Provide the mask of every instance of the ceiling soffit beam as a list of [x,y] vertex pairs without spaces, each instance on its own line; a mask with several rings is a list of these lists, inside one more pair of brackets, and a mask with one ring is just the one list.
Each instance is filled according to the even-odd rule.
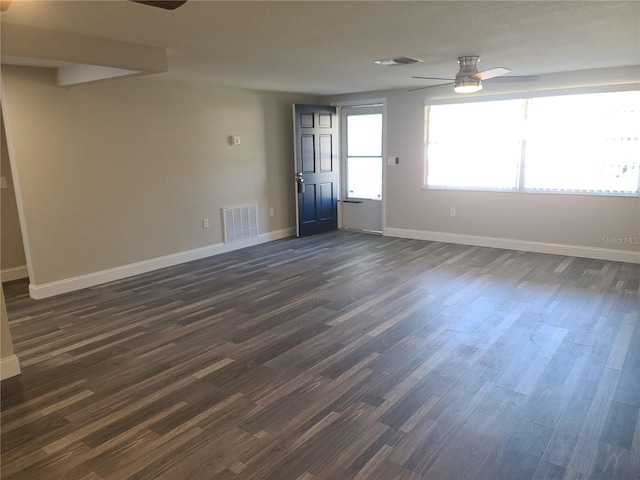
[[56,31],[12,24],[3,24],[1,33],[2,57],[43,60],[68,64],[58,68],[58,84],[64,86],[124,76],[162,73],[168,70],[167,54],[165,49],[65,32]]
[[121,77],[142,75],[140,71],[124,69],[82,64],[68,64],[56,68],[56,77],[58,86],[68,86]]

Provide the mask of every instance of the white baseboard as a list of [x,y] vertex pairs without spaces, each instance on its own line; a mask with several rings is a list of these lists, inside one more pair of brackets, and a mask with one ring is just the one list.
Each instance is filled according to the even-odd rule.
[[383,235],[387,236],[467,245],[515,250],[595,259],[640,264],[640,252],[601,248],[527,241],[469,235],[441,232],[426,231],[392,228],[384,228]]
[[36,300],[83,289],[168,267],[225,253],[260,244],[293,236],[295,235],[295,229],[289,228],[273,232],[266,233],[253,238],[226,244],[222,243],[156,258],[97,272],[43,284],[30,284],[29,289],[30,296]]
[[14,354],[0,359],[0,381],[14,376],[20,375],[21,371],[20,365],[17,356]]
[[0,272],[0,277],[2,282],[7,282],[24,278],[28,278],[28,271],[26,265],[25,266],[13,267],[14,268],[2,269]]

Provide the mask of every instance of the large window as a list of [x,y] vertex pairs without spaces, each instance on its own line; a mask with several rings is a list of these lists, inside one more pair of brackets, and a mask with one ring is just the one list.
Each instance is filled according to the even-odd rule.
[[638,194],[640,178],[640,91],[576,95],[426,106],[426,186],[431,188],[481,189],[626,194]]

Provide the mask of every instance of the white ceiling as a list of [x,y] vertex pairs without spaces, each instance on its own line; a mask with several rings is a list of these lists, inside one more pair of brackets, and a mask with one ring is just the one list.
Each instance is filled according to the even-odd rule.
[[[333,94],[423,86],[426,82],[412,79],[412,75],[450,77],[457,71],[456,58],[462,55],[481,55],[480,70],[501,66],[511,68],[515,76],[640,65],[640,1],[584,1],[281,1],[224,1],[190,0],[177,10],[168,11],[122,0],[44,1],[13,0],[9,9],[1,14],[2,22],[70,32],[168,49],[169,76],[223,85],[264,90]],[[422,59],[424,63],[401,67],[375,66],[374,60],[396,56],[409,56]]]

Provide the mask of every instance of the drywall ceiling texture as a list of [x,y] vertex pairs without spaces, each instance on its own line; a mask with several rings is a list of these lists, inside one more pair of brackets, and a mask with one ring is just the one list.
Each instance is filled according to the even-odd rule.
[[[640,35],[640,1],[417,1],[258,2],[191,0],[177,10],[169,11],[125,1],[15,1],[2,16],[2,24],[15,24],[92,36],[168,50],[170,77],[252,89],[331,94],[422,86],[422,81],[411,79],[413,75],[451,77],[457,70],[456,58],[462,55],[481,55],[481,68],[508,67],[517,75],[541,74],[635,65],[640,63],[637,46]],[[383,67],[372,64],[375,59],[406,55],[422,59],[425,63],[404,67]]]

